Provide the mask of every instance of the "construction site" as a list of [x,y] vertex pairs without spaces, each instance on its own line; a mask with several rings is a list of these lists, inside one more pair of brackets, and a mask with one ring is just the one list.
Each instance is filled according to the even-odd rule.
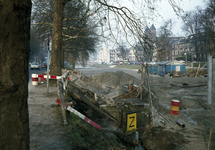
[[[45,149],[49,148],[66,149],[119,149],[123,150],[127,149],[144,150],[187,150],[192,149],[207,150],[211,150],[215,149],[215,136],[212,130],[215,126],[215,103],[208,104],[208,78],[207,70],[203,70],[188,72],[184,75],[173,74],[171,75],[167,72],[165,76],[161,76],[155,73],[149,74],[146,69],[135,70],[110,67],[112,68],[96,68],[71,70],[63,69],[62,74],[69,72],[69,79],[64,97],[58,88],[51,87],[51,94],[41,94],[44,90],[46,81],[38,85],[35,91],[29,93],[31,148],[34,149]],[[65,118],[63,111],[58,112],[58,118],[65,121],[60,123],[53,118],[54,112],[62,106],[62,111],[64,99],[67,110]],[[54,135],[45,144],[43,139],[48,135]],[[54,98],[57,97],[57,92],[59,98],[54,103]],[[70,127],[64,125],[69,123],[74,125]],[[212,95],[212,101],[214,98],[214,89]],[[50,100],[51,108],[49,107],[48,102]],[[134,119],[129,121],[129,116]],[[49,129],[45,130],[48,123]],[[43,133],[38,132],[40,128]],[[43,100],[47,104],[42,104]],[[61,134],[56,133],[63,133],[63,139]],[[36,113],[41,111],[40,115]],[[77,121],[78,125],[74,126]]]
[[[147,74],[147,72],[136,71],[132,71],[124,69],[111,68],[103,69],[95,68],[93,69],[77,69],[80,71],[70,71],[70,80],[67,94],[69,98],[67,102],[72,107],[80,112],[101,126],[104,132],[114,134],[125,142],[142,149],[151,150],[162,150],[207,149],[215,149],[215,137],[212,130],[215,126],[215,103],[207,104],[207,71],[199,71],[204,73],[202,74],[194,72],[178,77],[166,75],[165,77],[155,74]],[[126,126],[127,120],[126,115],[132,112],[136,112],[137,114],[136,118],[137,122],[136,129],[130,133],[127,132]],[[176,101],[180,103],[177,110],[176,114],[171,112],[173,110],[172,101]],[[135,140],[135,131],[138,131],[139,135],[139,140]]]

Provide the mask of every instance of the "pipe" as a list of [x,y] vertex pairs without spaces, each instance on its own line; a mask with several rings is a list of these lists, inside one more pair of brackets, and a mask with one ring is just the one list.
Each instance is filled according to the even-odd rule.
[[176,123],[178,125],[182,128],[186,127],[185,126],[179,119]]

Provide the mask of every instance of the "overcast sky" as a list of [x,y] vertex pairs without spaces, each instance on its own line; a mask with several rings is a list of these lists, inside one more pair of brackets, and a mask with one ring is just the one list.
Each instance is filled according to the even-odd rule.
[[[150,16],[151,19],[147,19],[147,23],[149,28],[153,23],[158,32],[159,27],[163,24],[163,22],[171,18],[174,23],[172,33],[173,31],[173,36],[186,36],[184,32],[181,29],[183,23],[182,19],[178,17],[169,3],[168,0],[154,0],[158,2],[154,3],[154,4],[158,6],[155,7],[158,13],[157,14],[156,11],[154,15],[151,14],[147,15],[148,13],[146,8],[145,12],[145,16]],[[205,0],[174,0],[172,1],[179,2],[180,8],[184,10],[184,14],[187,12],[185,11],[190,11],[195,10],[196,7],[199,6],[203,8],[204,8],[206,4]],[[139,5],[132,5],[131,0],[118,0],[118,4],[122,6],[124,6],[134,11],[135,12],[140,12],[144,9],[141,9],[141,6],[138,8]],[[103,49],[104,48],[113,47],[118,47],[112,42],[107,41],[107,42],[102,44]],[[144,0],[132,0],[135,2],[139,1],[144,3],[146,1]],[[126,44],[127,48],[131,46],[127,44]],[[127,43],[125,39],[123,41]],[[134,42],[132,43],[132,39],[131,41],[132,45]],[[159,12],[160,16],[158,14]],[[121,37],[122,39],[124,38],[122,37]],[[137,13],[140,14],[142,13]]]
[[[159,17],[157,17],[157,21],[155,20],[154,19],[154,24],[157,29],[159,28],[159,26],[163,23],[163,19],[164,20],[172,19],[175,22],[173,27],[173,34],[176,36],[185,36],[181,29],[182,24],[183,24],[181,19],[176,19],[179,17],[177,16],[176,16],[174,11],[173,10],[171,6],[168,2],[168,0],[161,0],[161,2],[158,2],[158,7],[159,5],[158,11],[163,18]],[[187,11],[195,10],[196,7],[199,6],[203,8],[205,7],[205,0],[183,0],[180,4],[181,8],[186,12]]]

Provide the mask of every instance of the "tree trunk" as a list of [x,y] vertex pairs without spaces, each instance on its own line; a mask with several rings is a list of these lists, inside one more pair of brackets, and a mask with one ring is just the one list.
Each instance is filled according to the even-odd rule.
[[64,68],[64,49],[62,49],[61,56],[61,68]]
[[29,143],[29,124],[28,105],[27,101],[28,97],[28,86],[29,76],[28,69],[30,46],[30,26],[31,4],[31,0],[18,0],[4,1],[0,0],[0,17],[1,15],[0,24],[0,149],[5,150],[9,149],[12,150],[26,150],[30,149]]
[[74,60],[72,64],[73,65],[73,69],[75,69],[75,66],[76,62]]
[[[60,76],[61,74],[61,62],[62,44],[62,32],[63,18],[63,14],[64,4],[63,0],[55,0],[54,13],[53,29],[52,38],[52,46],[51,63],[51,67],[50,74],[54,76]],[[50,80],[50,86],[57,86],[57,81],[55,80]]]

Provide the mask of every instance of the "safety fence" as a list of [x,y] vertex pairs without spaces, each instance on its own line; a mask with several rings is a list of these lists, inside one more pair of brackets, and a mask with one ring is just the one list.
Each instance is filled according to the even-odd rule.
[[[102,129],[102,127],[79,112],[70,106],[69,106],[65,103],[64,96],[66,94],[67,94],[69,79],[70,81],[69,72],[70,71],[66,71],[62,76],[50,76],[49,74],[49,79],[58,79],[57,81],[58,91],[59,99],[56,100],[56,103],[62,106],[62,112],[64,123],[64,124],[68,124],[66,116],[66,110],[67,110],[73,113],[91,125],[95,127],[100,130]],[[42,81],[47,78],[47,75],[44,75],[32,74],[32,85],[38,85],[38,82],[39,80]]]

